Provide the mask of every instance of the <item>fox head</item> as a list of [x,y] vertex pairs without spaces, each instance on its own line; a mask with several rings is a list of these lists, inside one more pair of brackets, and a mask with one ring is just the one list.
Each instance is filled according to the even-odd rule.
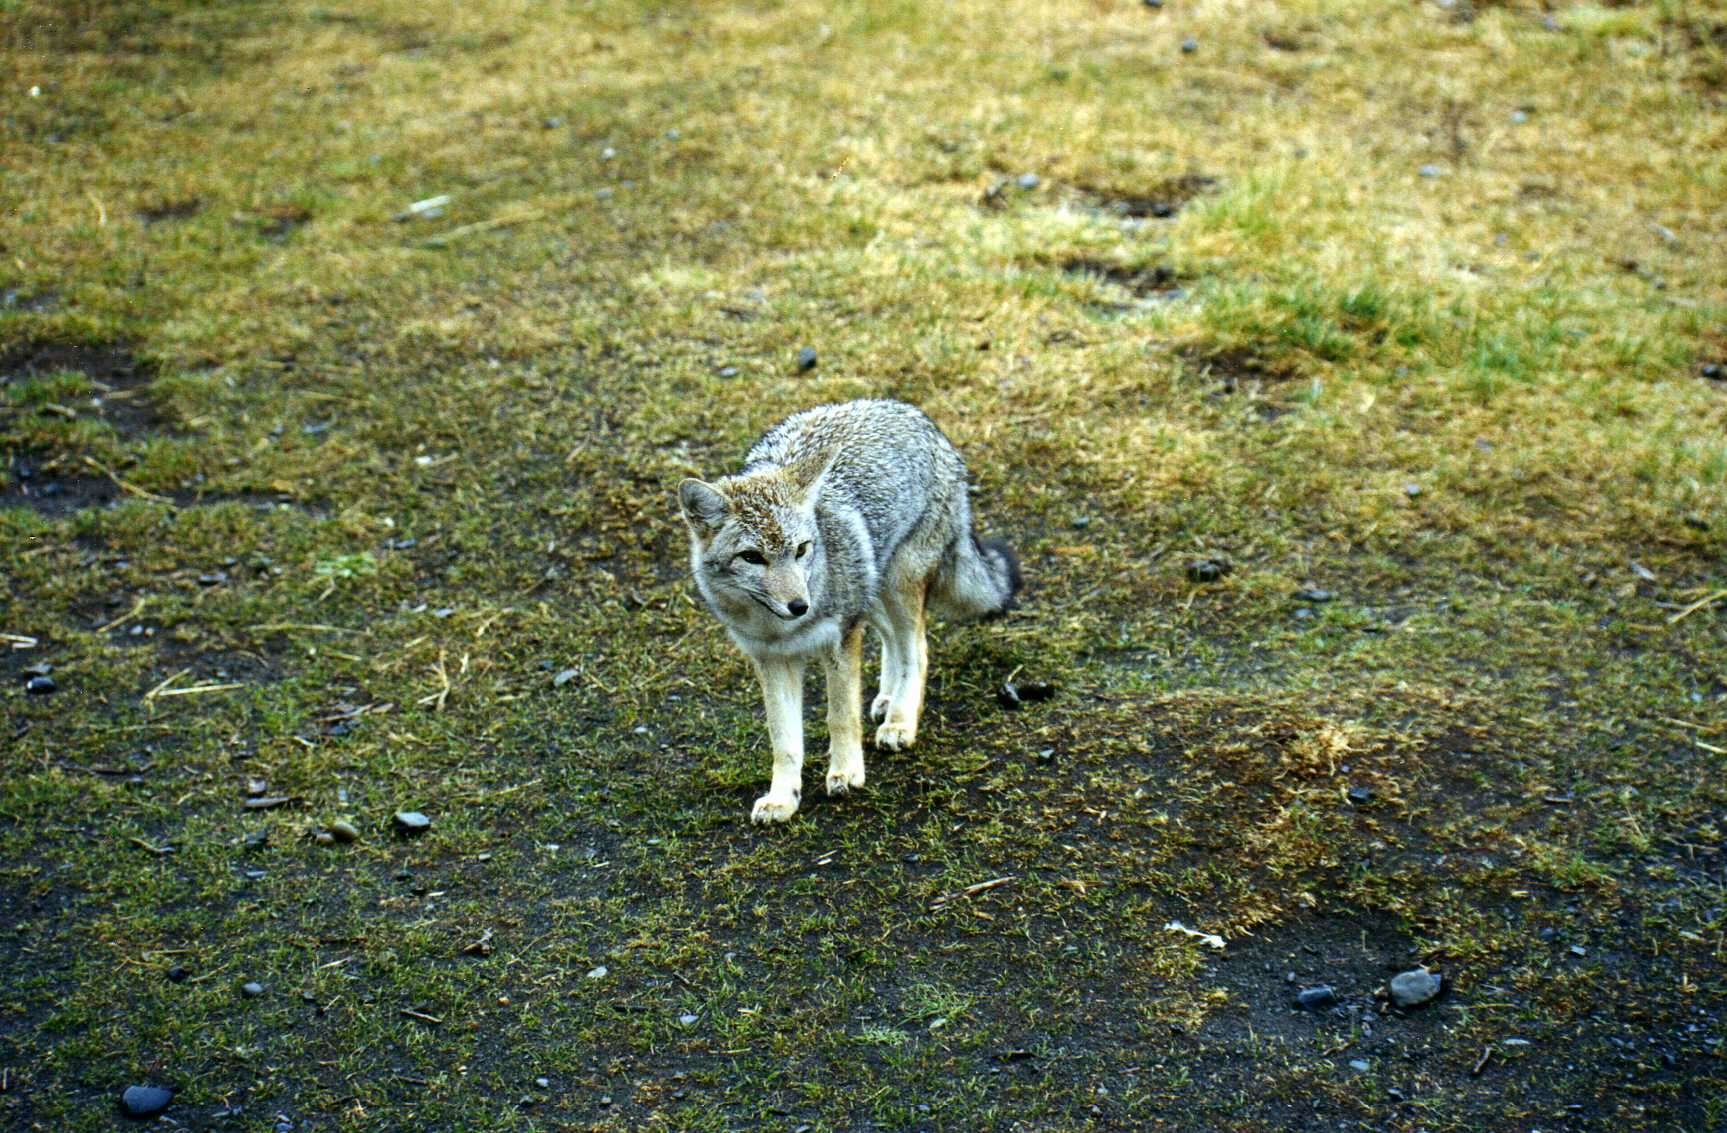
[[694,478],[684,480],[677,489],[680,506],[692,539],[692,567],[703,594],[723,613],[746,619],[758,606],[787,624],[805,617],[820,600],[819,592],[812,593],[812,579],[821,556],[821,539],[813,509],[827,463],[809,462],[742,475],[711,484]]

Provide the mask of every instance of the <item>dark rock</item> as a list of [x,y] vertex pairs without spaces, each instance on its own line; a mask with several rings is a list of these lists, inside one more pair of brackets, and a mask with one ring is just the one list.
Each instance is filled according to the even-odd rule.
[[813,347],[806,346],[799,349],[796,362],[799,371],[806,372],[814,369],[818,361],[818,355]]
[[431,821],[428,817],[417,811],[396,812],[393,818],[395,827],[401,834],[412,835],[422,833],[430,827]]
[[29,677],[24,686],[26,693],[33,695],[44,695],[54,692],[58,686],[51,676],[38,674]]
[[126,1116],[136,1119],[144,1119],[153,1117],[164,1111],[173,1100],[173,1091],[162,1087],[133,1085],[126,1088],[121,1097],[121,1106]]
[[170,967],[165,974],[167,979],[171,982],[176,983],[184,982],[189,976],[189,970],[183,965],[176,964]]
[[1164,0],[1143,0],[1143,5],[1148,8],[1157,9],[1161,9],[1164,5]]
[[1389,990],[1392,1001],[1399,1007],[1408,1008],[1420,1006],[1437,997],[1442,989],[1443,982],[1440,976],[1422,967],[1399,974],[1390,981]]
[[1332,592],[1326,589],[1317,587],[1305,587],[1293,593],[1292,597],[1300,601],[1317,604],[1322,604],[1331,601],[1334,596]]
[[1054,692],[1053,686],[1047,682],[1037,681],[1026,681],[1022,682],[1006,682],[997,690],[996,699],[1001,707],[1012,710],[1017,709],[1025,704],[1038,702],[1050,699]]
[[1350,787],[1347,792],[1347,797],[1350,803],[1357,805],[1363,805],[1371,801],[1373,797],[1373,793],[1370,788],[1358,785]]
[[241,994],[247,998],[256,998],[262,996],[265,991],[265,987],[261,983],[254,981],[248,981],[241,986]]
[[1215,582],[1231,572],[1233,565],[1226,560],[1217,558],[1202,558],[1192,561],[1187,568],[1187,576],[1190,581],[1198,583],[1206,583]]
[[1297,994],[1296,999],[1298,1006],[1310,1010],[1319,1010],[1336,1004],[1338,1000],[1334,989],[1327,984],[1301,989]]
[[1705,363],[1700,369],[1701,376],[1710,380],[1727,380],[1727,367],[1720,363]]
[[1199,46],[1198,40],[1194,37],[1189,36],[1183,39],[1181,46],[1181,51],[1185,54],[1190,54],[1196,52]]

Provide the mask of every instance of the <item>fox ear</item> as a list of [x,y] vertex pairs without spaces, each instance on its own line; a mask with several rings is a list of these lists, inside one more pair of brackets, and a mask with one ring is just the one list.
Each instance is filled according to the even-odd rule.
[[710,485],[698,479],[688,478],[681,482],[678,489],[680,507],[687,522],[694,526],[715,527],[723,519],[728,507],[725,497]]
[[817,452],[804,457],[786,468],[786,477],[801,493],[806,501],[812,501],[819,491],[826,476],[833,466],[838,454]]

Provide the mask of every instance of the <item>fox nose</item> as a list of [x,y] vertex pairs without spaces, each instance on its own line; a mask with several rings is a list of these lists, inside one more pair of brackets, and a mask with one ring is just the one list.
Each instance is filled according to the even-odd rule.
[[797,617],[801,616],[807,612],[809,608],[808,603],[800,599],[795,599],[787,603],[787,608],[789,612],[793,617]]

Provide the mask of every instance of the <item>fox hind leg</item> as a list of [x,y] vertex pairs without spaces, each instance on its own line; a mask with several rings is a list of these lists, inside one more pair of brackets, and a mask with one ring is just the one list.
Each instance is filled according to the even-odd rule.
[[899,653],[892,645],[893,626],[884,619],[877,629],[882,639],[879,691],[871,704],[870,715],[872,720],[879,723],[885,719],[893,698],[892,691],[899,682],[898,665]]
[[883,642],[884,657],[892,661],[883,665],[882,697],[886,697],[885,711],[875,738],[876,745],[887,750],[900,750],[911,747],[915,741],[922,707],[928,663],[924,599],[925,588],[921,581],[909,584],[893,579],[879,597],[886,629]]
[[831,796],[844,793],[865,784],[865,768],[862,747],[862,724],[860,718],[862,623],[846,631],[837,645],[823,657],[827,679],[828,721],[830,752],[825,791]]

